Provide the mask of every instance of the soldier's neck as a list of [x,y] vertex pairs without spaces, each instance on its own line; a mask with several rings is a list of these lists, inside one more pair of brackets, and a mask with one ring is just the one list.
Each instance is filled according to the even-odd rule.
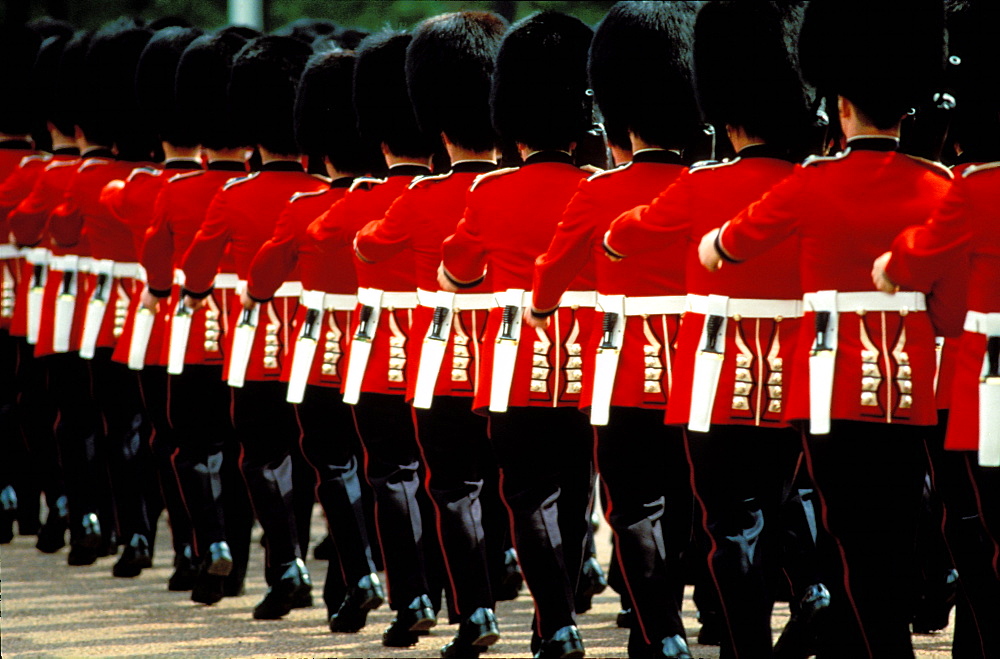
[[259,151],[261,158],[262,164],[266,164],[270,162],[284,161],[285,162],[300,162],[301,158],[299,155],[292,155],[280,154],[269,150],[263,147],[259,147]]

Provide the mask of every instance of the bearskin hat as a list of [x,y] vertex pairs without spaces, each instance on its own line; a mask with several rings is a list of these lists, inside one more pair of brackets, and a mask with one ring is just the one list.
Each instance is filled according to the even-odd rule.
[[703,112],[720,131],[725,125],[736,126],[774,146],[790,148],[801,144],[810,125],[809,99],[798,69],[794,44],[800,24],[796,14],[788,15],[791,5],[780,6],[774,2],[735,2],[727,1],[707,4],[698,15],[695,31],[695,61],[698,96]]
[[[34,106],[33,117],[36,147],[47,149],[51,146],[46,122],[51,120],[56,102],[56,81],[60,60],[66,45],[72,36],[60,35],[47,37],[39,48],[32,72],[30,97]],[[69,125],[69,132],[62,131],[67,135],[73,136],[73,126]]]
[[179,61],[185,49],[201,33],[197,28],[169,27],[156,32],[147,44],[140,58],[136,75],[136,89],[140,110],[149,122],[150,128],[163,140],[177,146],[192,147],[197,145],[193,131],[182,123],[177,112],[175,94],[175,81]]
[[50,102],[43,99],[46,105],[46,118],[54,124],[59,131],[67,135],[73,135],[80,120],[83,90],[83,77],[86,55],[90,42],[91,35],[89,31],[82,30],[76,32],[61,50],[49,98]]
[[1000,4],[987,0],[954,0],[947,6],[948,53],[947,84],[953,91],[957,101],[951,124],[951,137],[966,153],[964,159],[971,161],[995,160],[1000,152],[1000,86],[997,81],[1000,70],[1000,54],[994,42],[1000,34]]
[[481,152],[494,148],[495,138],[490,118],[489,94],[494,63],[504,34],[509,26],[503,18],[489,12],[461,12],[440,15],[427,19],[415,28],[406,56],[406,81],[418,124],[427,135],[437,135],[444,132],[452,142],[463,148]]
[[942,0],[812,0],[807,9],[799,43],[803,74],[824,93],[837,94],[850,100],[876,127],[884,129],[894,126],[902,116],[928,98],[941,82],[944,60],[944,10]]
[[310,59],[301,78],[295,106],[295,124],[296,136],[302,153],[326,157],[337,171],[352,173],[368,173],[382,168],[384,164],[378,144],[360,138],[352,98],[353,73],[356,57],[351,53],[336,49],[316,54]]
[[189,28],[193,26],[190,21],[182,17],[176,16],[164,16],[151,21],[145,26],[149,29],[155,32],[172,27],[178,27]]
[[434,141],[419,129],[407,92],[405,70],[406,50],[412,38],[409,34],[386,30],[363,39],[357,53],[353,84],[355,109],[358,116],[358,126],[362,137],[387,145],[388,149],[397,156],[426,157],[434,151]]
[[293,112],[298,83],[306,63],[312,52],[310,46],[291,37],[263,36],[247,43],[234,60],[229,86],[229,102],[236,123],[254,143],[276,154],[293,155],[298,153],[294,132]]
[[544,12],[519,21],[505,36],[498,55],[491,90],[492,125],[503,139],[523,144],[534,150],[567,149],[571,143],[579,139],[592,123],[592,98],[587,81],[587,58],[593,31],[578,19],[556,12]]
[[294,38],[308,44],[312,44],[318,39],[329,39],[334,38],[339,29],[337,25],[331,21],[323,19],[299,18],[273,31],[272,34],[276,36],[286,36]]
[[235,30],[228,28],[216,34],[200,36],[191,42],[181,55],[176,74],[175,99],[178,117],[178,124],[191,130],[193,141],[210,149],[225,149],[251,146],[251,139],[240,131],[231,118],[227,90],[233,62],[237,54],[246,44],[248,40]]
[[0,132],[12,135],[28,135],[35,126],[30,98],[32,68],[42,39],[36,32],[23,25],[9,25],[0,30],[0,89],[4,89],[4,99],[0,106]]
[[121,158],[128,160],[147,160],[155,143],[154,136],[149,134],[139,112],[135,92],[135,78],[139,57],[153,33],[130,19],[122,18],[100,27],[91,40],[84,65],[81,111],[79,125],[90,142],[107,146],[116,145]]
[[[589,70],[591,84],[606,126],[611,126],[610,134],[630,129],[647,143],[663,147],[683,147],[697,130],[700,117],[693,87],[693,34],[698,5],[693,2],[674,2],[660,3],[629,1],[615,4],[597,29],[590,50]],[[614,134],[611,139],[616,145],[621,138]],[[623,146],[629,145],[627,134]]]

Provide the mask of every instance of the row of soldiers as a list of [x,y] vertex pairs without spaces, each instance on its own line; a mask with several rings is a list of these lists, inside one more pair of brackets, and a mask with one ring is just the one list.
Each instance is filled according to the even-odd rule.
[[[955,657],[1000,654],[996,515],[1000,422],[996,238],[987,228],[997,209],[1000,100],[991,37],[1000,25],[993,2],[619,2],[595,30],[568,16],[547,11],[514,24],[483,11],[436,15],[407,33],[298,30],[263,37],[241,27],[211,33],[119,21],[96,32],[35,34],[31,47],[7,37],[9,86],[26,90],[3,106],[4,203],[4,359],[11,362],[5,395],[31,450],[59,454],[42,478],[51,511],[67,508],[71,564],[93,563],[113,518],[127,544],[114,571],[132,577],[150,564],[157,491],[163,491],[177,554],[192,561],[192,599],[209,604],[241,591],[249,548],[249,503],[265,534],[267,592],[253,616],[276,619],[312,601],[303,555],[314,498],[329,520],[334,557],[323,592],[333,632],[355,632],[386,596],[397,617],[383,635],[385,646],[410,646],[435,625],[443,601],[458,630],[442,656],[477,656],[500,638],[495,605],[519,568],[535,602],[531,652],[540,657],[584,656],[576,618],[598,582],[590,521],[596,473],[631,614],[629,656],[691,658],[680,614],[683,557],[693,534],[722,625],[722,657],[906,657],[910,645],[925,480],[940,498],[948,579],[958,579]],[[769,619],[782,570],[791,586],[793,621],[773,649]],[[101,511],[98,435],[107,449],[116,514]],[[52,155],[29,153],[42,119]]]

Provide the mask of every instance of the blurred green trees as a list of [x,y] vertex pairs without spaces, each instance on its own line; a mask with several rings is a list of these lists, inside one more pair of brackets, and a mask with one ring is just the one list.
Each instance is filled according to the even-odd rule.
[[[614,0],[539,0],[535,1],[469,0],[265,0],[266,29],[274,29],[294,20],[305,17],[329,19],[340,25],[372,31],[386,25],[405,28],[428,16],[446,12],[467,9],[492,10],[515,20],[545,8],[573,14],[592,26],[599,22]],[[180,16],[200,27],[213,28],[227,23],[227,0],[6,0],[0,6],[0,21],[22,21],[45,15],[66,19],[77,26],[93,28],[120,15],[133,15],[149,20],[167,16]]]

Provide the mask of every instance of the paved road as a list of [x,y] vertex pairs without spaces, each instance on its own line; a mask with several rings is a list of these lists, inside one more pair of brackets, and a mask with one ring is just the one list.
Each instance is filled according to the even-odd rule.
[[[378,641],[392,615],[385,604],[369,617],[369,625],[357,635],[333,635],[326,629],[325,610],[321,603],[311,609],[295,610],[283,621],[252,621],[250,611],[264,593],[260,551],[254,551],[245,596],[225,599],[212,607],[192,604],[185,593],[167,592],[165,583],[172,570],[169,564],[168,529],[161,521],[155,566],[135,579],[117,579],[110,576],[114,558],[100,559],[96,565],[84,568],[66,566],[66,548],[55,555],[42,555],[33,548],[33,537],[16,537],[13,543],[0,547],[0,651],[3,657],[151,656],[157,657],[438,657],[438,649],[454,634],[454,627],[440,625],[414,649],[398,650],[383,648]],[[610,589],[595,599],[594,609],[579,619],[589,657],[624,657],[627,633],[614,625],[618,599]],[[524,592],[516,601],[501,603],[498,611],[504,636],[485,657],[528,657],[531,600]],[[936,635],[915,637],[920,658],[948,658],[951,639],[949,632]],[[688,589],[684,617],[689,637],[696,638],[698,627]],[[315,584],[322,584],[327,563],[310,559],[308,563]],[[706,659],[718,658],[718,648],[694,645],[694,657]],[[787,606],[778,605],[773,619],[776,635],[787,618]],[[607,529],[603,527],[598,540],[603,564],[607,565]],[[324,529],[318,517],[313,524],[314,541],[321,537]]]

